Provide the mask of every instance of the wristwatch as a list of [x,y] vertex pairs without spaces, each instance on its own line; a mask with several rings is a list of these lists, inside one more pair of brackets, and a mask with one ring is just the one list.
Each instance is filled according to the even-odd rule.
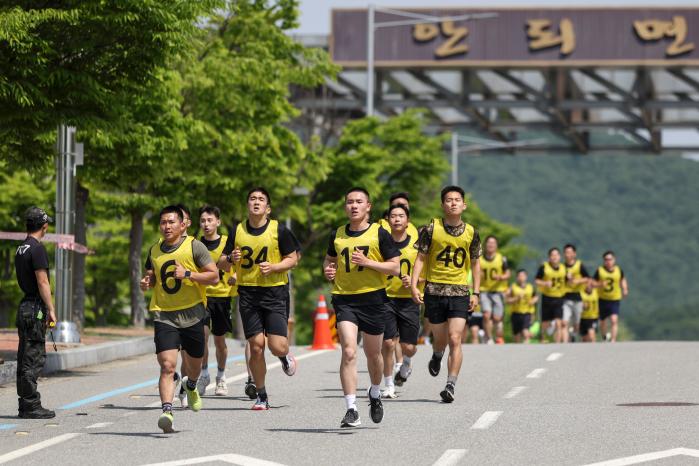
[[190,270],[186,270],[188,271],[185,271],[184,278],[186,279],[190,279],[191,281],[191,276],[192,272]]
[[232,256],[231,254],[227,254],[226,257],[227,262],[232,263],[233,263]]
[[472,292],[471,295],[476,296],[478,296],[480,299],[480,292]]

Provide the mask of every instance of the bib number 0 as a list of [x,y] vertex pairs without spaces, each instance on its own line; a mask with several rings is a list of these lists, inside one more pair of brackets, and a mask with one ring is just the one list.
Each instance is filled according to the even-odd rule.
[[[166,294],[174,294],[178,292],[181,288],[182,284],[181,280],[174,278],[175,272],[174,268],[176,264],[175,260],[169,260],[163,264],[160,270],[160,279],[161,285]],[[175,282],[172,287],[168,285],[168,278]],[[167,271],[171,267],[173,267],[172,270]]]

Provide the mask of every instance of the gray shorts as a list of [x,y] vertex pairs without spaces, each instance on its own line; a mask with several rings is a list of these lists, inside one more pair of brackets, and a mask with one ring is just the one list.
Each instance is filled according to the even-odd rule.
[[483,312],[489,312],[494,317],[500,319],[504,316],[504,294],[501,292],[481,292],[481,307]]
[[563,321],[568,322],[574,325],[579,324],[583,310],[583,301],[576,301],[567,299],[563,301]]

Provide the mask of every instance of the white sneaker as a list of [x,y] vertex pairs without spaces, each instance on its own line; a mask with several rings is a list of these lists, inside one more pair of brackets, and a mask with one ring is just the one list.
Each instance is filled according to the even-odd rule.
[[381,397],[384,398],[394,399],[398,397],[397,396],[395,392],[395,386],[390,386],[392,387],[388,387],[382,391],[381,392]]
[[228,390],[227,385],[225,379],[221,378],[217,378],[216,380],[216,384],[215,395],[218,396],[227,396],[228,394]]
[[186,383],[184,379],[182,379],[180,385],[180,387],[178,387],[176,392],[178,397],[180,401],[181,407],[183,409],[187,409],[188,407],[188,402],[187,398],[186,391],[182,389],[185,383]]
[[402,364],[403,363],[394,363],[394,370],[393,372],[394,374],[399,371]]
[[205,395],[206,389],[206,388],[210,383],[210,376],[207,370],[206,372],[202,371],[199,378],[197,382],[197,389],[199,393],[200,397],[201,396]]
[[178,372],[175,372],[174,376],[174,380],[175,384],[172,401],[173,405],[176,398],[181,386],[182,381]]
[[491,338],[490,337],[487,341],[488,346],[489,345],[493,345],[495,343],[493,339]]

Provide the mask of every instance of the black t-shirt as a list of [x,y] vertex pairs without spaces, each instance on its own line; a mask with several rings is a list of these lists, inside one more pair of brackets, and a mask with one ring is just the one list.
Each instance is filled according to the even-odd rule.
[[47,252],[43,244],[33,237],[28,236],[26,240],[17,248],[15,258],[15,269],[18,283],[26,297],[35,298],[40,297],[37,279],[35,273],[36,270],[44,269],[48,271],[49,267],[49,260]]
[[[282,257],[286,256],[294,252],[300,252],[301,247],[299,242],[291,230],[289,230],[282,222],[278,222],[278,229],[277,234],[280,252]],[[235,238],[237,230],[237,225],[235,225],[230,234],[222,253],[224,255],[230,254],[234,250],[235,244]],[[250,224],[246,219],[246,225],[248,233],[254,236],[258,236],[264,233],[270,224],[269,220],[260,228],[252,228]]]
[[[379,305],[387,301],[385,289],[365,293],[352,295],[333,295],[333,303],[340,304],[360,306],[368,306]],[[385,261],[400,256],[400,251],[390,234],[384,228],[380,227],[378,232],[379,240],[379,249],[382,256]],[[337,230],[333,230],[330,235],[327,252],[327,255],[331,257],[337,257],[337,253],[334,246]],[[350,230],[349,225],[345,226],[346,234],[351,237],[359,237],[371,227],[371,223],[365,230],[359,231]]]

